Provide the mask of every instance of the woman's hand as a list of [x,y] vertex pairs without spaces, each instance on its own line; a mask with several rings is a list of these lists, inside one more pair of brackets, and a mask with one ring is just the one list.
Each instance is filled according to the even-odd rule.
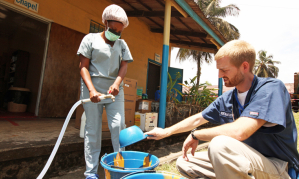
[[119,91],[119,85],[118,85],[114,83],[115,84],[111,85],[108,91],[108,94],[112,94],[114,96],[118,95]]
[[90,98],[92,102],[96,103],[101,101],[100,97],[102,94],[94,90],[89,92]]
[[193,149],[191,150],[191,154],[194,156],[195,151],[198,145],[199,141],[192,138],[191,133],[186,139],[183,145],[182,152],[183,150],[183,157],[186,161],[190,161],[189,160],[187,156],[187,152],[189,148]]

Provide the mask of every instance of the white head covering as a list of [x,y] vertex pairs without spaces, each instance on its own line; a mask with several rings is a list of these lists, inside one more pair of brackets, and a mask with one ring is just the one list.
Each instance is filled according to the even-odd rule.
[[113,4],[108,6],[104,9],[102,16],[102,22],[105,23],[105,20],[111,20],[118,21],[124,24],[125,29],[129,24],[129,22],[126,13],[123,8],[117,5]]

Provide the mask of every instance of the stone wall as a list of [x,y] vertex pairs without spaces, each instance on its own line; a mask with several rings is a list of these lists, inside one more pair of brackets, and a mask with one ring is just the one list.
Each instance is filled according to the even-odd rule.
[[[201,112],[203,109],[199,106],[184,104],[177,104],[169,102],[167,104],[166,112],[166,116],[165,127],[169,127],[183,120],[188,117]],[[205,128],[214,127],[218,125],[209,122],[201,126],[203,128]]]
[[[46,163],[52,151],[54,144],[49,144],[42,146],[35,146],[26,148],[7,150],[0,150],[0,179],[30,179],[35,178],[39,175]],[[73,171],[79,167],[85,166],[84,151],[84,143],[82,139],[80,143],[75,140],[75,142],[66,143],[62,143],[59,148],[55,157],[49,169],[43,179],[48,179],[57,176],[65,174],[69,171]],[[126,151],[139,151],[144,152],[151,153],[155,150],[159,149],[164,148],[173,144],[183,144],[184,140],[189,136],[189,132],[184,133],[176,134],[161,140],[150,140],[146,139],[142,141],[138,142],[126,147]],[[108,154],[113,152],[112,144],[110,139],[102,140],[101,157],[106,153]],[[69,139],[73,140],[74,136]],[[203,143],[203,141],[200,141],[199,144]],[[157,157],[161,157],[164,155],[160,155]],[[165,152],[168,155],[167,151]]]

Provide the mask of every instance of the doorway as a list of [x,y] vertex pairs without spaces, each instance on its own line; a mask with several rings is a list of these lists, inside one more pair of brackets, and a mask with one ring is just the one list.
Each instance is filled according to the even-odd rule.
[[6,115],[8,106],[8,95],[9,89],[15,88],[30,89],[30,94],[29,101],[27,105],[26,114],[37,115],[37,111],[36,111],[39,101],[39,93],[41,86],[41,78],[43,71],[43,66],[45,57],[47,40],[49,28],[49,22],[45,22],[34,18],[29,15],[19,11],[15,8],[7,6],[1,3],[0,6],[0,109],[1,115]]
[[[178,93],[173,89],[176,89],[182,93],[183,87],[182,85],[179,85],[179,83],[183,83],[183,69],[176,68],[172,67],[168,67],[168,72],[174,82],[175,78],[176,80],[177,73],[180,73],[181,76],[178,78],[177,79],[176,83],[173,87],[172,91],[175,93]],[[181,102],[182,100],[182,96],[179,94],[177,94],[176,99]],[[169,83],[169,79],[168,77],[168,81]]]
[[147,91],[148,99],[149,99],[155,100],[155,93],[160,87],[160,82],[161,66],[160,64],[152,60],[149,60],[148,65],[147,88],[146,93]]

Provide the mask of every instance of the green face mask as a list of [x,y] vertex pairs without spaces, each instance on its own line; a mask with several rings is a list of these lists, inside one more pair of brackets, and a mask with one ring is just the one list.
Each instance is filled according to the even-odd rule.
[[109,28],[105,31],[105,37],[110,41],[115,41],[120,38],[120,34],[118,35],[114,34],[116,33],[114,32]]

